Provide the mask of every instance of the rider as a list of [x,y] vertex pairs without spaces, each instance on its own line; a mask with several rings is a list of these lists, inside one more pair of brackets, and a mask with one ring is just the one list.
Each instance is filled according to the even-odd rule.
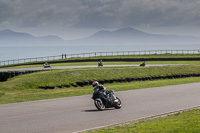
[[103,66],[103,63],[101,59],[98,64],[98,66]]
[[106,90],[106,86],[105,88],[104,86],[99,84],[98,81],[94,81],[92,84],[93,88],[93,90],[105,91]]
[[106,104],[108,104],[110,100],[108,99],[105,93],[109,91],[105,90],[108,89],[102,85],[99,84],[98,81],[94,81],[92,84],[93,88],[93,94],[101,92],[104,92],[99,94],[101,94],[101,98],[104,98],[102,99],[106,101]]
[[48,66],[49,65],[46,61],[44,64],[44,65]]
[[44,67],[50,67],[49,63],[45,62],[44,65]]
[[145,60],[144,62],[139,65],[141,66],[145,66],[146,65]]

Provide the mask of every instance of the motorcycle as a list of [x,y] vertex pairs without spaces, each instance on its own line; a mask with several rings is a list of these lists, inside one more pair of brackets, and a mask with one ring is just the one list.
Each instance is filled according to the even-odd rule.
[[[97,109],[103,111],[101,110],[105,110],[105,108],[110,108],[115,107],[113,108],[120,109],[122,107],[121,102],[121,100],[117,97],[114,95],[114,90],[108,91],[107,89],[106,91],[102,92],[104,91],[98,91],[94,92],[92,98],[94,101],[94,103]],[[105,100],[105,96],[106,98],[108,100]]]
[[101,66],[103,67],[103,63],[101,62],[100,62],[98,63],[98,67],[102,67]]
[[46,62],[43,64],[44,68],[51,68],[50,64],[49,64]]
[[141,66],[145,66],[147,64],[144,62],[139,65]]

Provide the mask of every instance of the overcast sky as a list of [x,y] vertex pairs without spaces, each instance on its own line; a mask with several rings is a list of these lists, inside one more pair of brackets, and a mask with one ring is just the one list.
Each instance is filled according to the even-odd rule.
[[64,39],[72,39],[76,38],[85,37],[94,33],[100,30],[113,30],[125,27],[132,27],[146,32],[153,33],[169,34],[190,35],[200,36],[200,0],[0,0],[0,30],[5,29],[10,29],[15,31],[26,32],[31,34],[35,36],[50,35],[57,35]]

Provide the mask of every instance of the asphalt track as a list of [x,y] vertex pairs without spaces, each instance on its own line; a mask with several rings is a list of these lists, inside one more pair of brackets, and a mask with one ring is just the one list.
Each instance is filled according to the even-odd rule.
[[[82,68],[94,68],[99,66],[95,65],[85,66],[87,65],[83,66],[57,66],[49,68],[39,67],[27,68],[23,68],[7,69],[0,69],[0,72],[13,71],[24,71],[39,70],[52,70],[63,69],[67,69]],[[154,64],[150,65],[146,65],[145,67],[149,67],[158,66],[156,67],[163,66],[174,66],[187,65],[185,64]],[[137,67],[140,65],[105,65],[102,67]]]
[[88,130],[126,122],[150,117],[164,114],[177,111],[200,106],[200,83],[191,83],[189,84],[177,85],[134,90],[126,91],[116,92],[116,96],[120,98],[122,102],[122,109],[108,109],[104,111],[97,111],[92,100],[90,95],[79,96],[63,98],[37,101],[8,104],[0,105],[0,132],[3,133],[63,133],[82,132]]

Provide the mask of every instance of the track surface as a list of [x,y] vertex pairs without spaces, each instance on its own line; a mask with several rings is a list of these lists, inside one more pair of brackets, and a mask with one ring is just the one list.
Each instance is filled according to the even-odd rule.
[[122,109],[108,109],[104,111],[97,111],[94,105],[90,95],[72,97],[38,101],[28,102],[9,104],[0,105],[0,132],[5,133],[67,133],[84,131],[90,129],[102,127],[115,124],[149,117],[162,114],[194,107],[200,106],[200,83],[193,83],[189,84],[177,85],[172,86],[160,87],[126,91],[116,92],[116,96],[120,98],[122,102]]
[[[67,69],[82,68],[94,68],[98,66],[96,65],[91,65],[89,66],[57,66],[50,68],[37,67],[31,68],[24,68],[8,69],[0,69],[0,72],[13,71],[23,71],[38,70],[50,70],[63,69]],[[185,64],[154,64],[152,65],[146,65],[146,67],[159,66],[157,67],[162,66],[174,66],[187,65]],[[137,67],[140,65],[104,65],[104,67],[134,67],[132,66]]]

